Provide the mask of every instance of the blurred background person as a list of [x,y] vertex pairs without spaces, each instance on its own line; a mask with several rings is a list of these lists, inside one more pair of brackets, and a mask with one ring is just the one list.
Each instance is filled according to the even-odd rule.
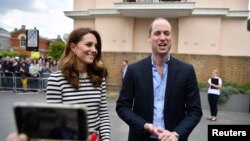
[[215,68],[212,72],[211,76],[208,80],[208,92],[207,90],[208,96],[208,101],[210,108],[210,114],[211,114],[208,118],[207,116],[207,120],[215,121],[217,120],[218,106],[218,102],[221,91],[222,85],[222,80],[219,76],[218,74],[218,70],[216,69]]
[[125,58],[122,63],[121,73],[122,77],[122,79],[123,79],[126,73],[128,65],[128,62]]

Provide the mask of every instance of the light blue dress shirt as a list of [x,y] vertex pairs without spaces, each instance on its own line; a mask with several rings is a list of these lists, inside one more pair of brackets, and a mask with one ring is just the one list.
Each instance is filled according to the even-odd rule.
[[152,69],[153,77],[154,95],[154,103],[153,120],[153,125],[159,128],[164,129],[165,129],[164,118],[164,104],[165,100],[166,88],[168,73],[168,63],[170,58],[169,56],[164,65],[164,68],[162,76],[158,73],[156,66],[152,58]]

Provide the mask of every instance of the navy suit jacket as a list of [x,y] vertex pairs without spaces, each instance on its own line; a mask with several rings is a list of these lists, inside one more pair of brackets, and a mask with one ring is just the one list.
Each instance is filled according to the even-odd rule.
[[[199,90],[197,82],[196,75],[193,66],[189,64],[180,61],[171,56],[168,66],[168,76],[167,80],[166,89],[164,109],[164,113],[165,129],[171,131],[175,131],[180,134],[180,141],[186,141],[188,137],[191,132],[199,122],[202,116],[202,112],[200,100]],[[152,67],[152,63],[151,56],[150,56],[140,61],[129,65],[121,88],[119,97],[117,101],[116,110],[120,118],[124,121],[129,125],[129,134],[128,141],[145,141],[149,140],[150,134],[144,130],[144,123],[153,123],[153,107],[154,105]]]

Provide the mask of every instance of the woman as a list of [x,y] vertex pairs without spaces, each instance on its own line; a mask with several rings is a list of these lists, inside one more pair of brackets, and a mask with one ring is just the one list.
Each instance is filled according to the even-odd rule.
[[49,70],[51,71],[49,72],[56,72],[58,69],[57,61],[54,59],[53,59],[50,64]]
[[34,58],[34,59],[31,60],[31,64],[29,66],[29,73],[31,77],[29,80],[30,87],[32,90],[33,91],[37,91],[39,88],[39,79],[40,75],[39,70],[40,66],[39,68],[38,60]]
[[101,40],[100,36],[98,32],[89,28],[78,28],[71,32],[69,36],[67,44],[63,54],[59,62],[59,71],[52,73],[48,79],[47,92],[47,103],[54,103],[77,104],[82,104],[88,107],[88,121],[89,133],[94,132],[98,133],[101,140],[104,141],[110,141],[110,123],[106,99],[106,85],[105,81],[106,73],[106,68],[99,64],[102,60],[101,55]]
[[217,106],[219,98],[221,92],[220,90],[222,87],[222,80],[218,75],[218,71],[219,70],[215,69],[212,71],[211,78],[209,78],[208,83],[208,100],[210,108],[211,115],[207,118],[207,120],[216,121],[217,118],[218,106]]

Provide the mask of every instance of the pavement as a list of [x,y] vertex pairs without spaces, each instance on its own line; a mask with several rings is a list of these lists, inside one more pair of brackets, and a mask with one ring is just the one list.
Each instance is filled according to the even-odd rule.
[[[15,123],[13,115],[13,111],[12,107],[14,102],[46,102],[46,94],[42,93],[17,94],[12,92],[0,92],[0,141],[4,141],[7,135],[11,133],[16,131]],[[200,122],[193,131],[190,135],[189,140],[190,141],[207,141],[208,133],[208,125],[232,125],[234,124],[239,125],[237,124],[244,125],[250,125],[250,113],[237,112],[227,111],[220,111],[219,109],[217,121],[210,121],[206,120],[206,117],[209,116],[209,110],[207,109],[203,109],[203,116]],[[128,130],[128,126],[118,117],[115,111],[116,97],[113,96],[108,98],[108,107],[110,115],[111,125],[111,140],[114,141],[127,141]]]

